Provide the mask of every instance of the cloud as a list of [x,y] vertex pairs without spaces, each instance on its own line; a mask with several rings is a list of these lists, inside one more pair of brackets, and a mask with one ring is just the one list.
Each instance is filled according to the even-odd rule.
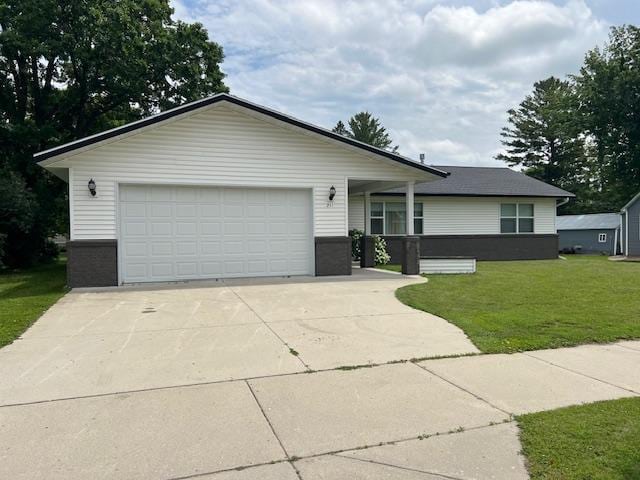
[[275,0],[173,0],[177,18],[200,21],[208,28],[210,37],[225,47],[226,59],[223,65],[232,93],[328,127],[364,108],[379,116],[400,147],[401,153],[414,157],[425,151],[429,162],[447,164],[495,164],[493,157],[500,147],[499,132],[505,121],[507,109],[519,103],[535,81],[552,75],[561,76],[577,71],[586,52],[607,37],[608,25],[596,17],[582,0],[570,0],[561,5],[540,1],[516,1],[501,6],[472,1],[473,6],[424,0],[306,0],[302,2]]

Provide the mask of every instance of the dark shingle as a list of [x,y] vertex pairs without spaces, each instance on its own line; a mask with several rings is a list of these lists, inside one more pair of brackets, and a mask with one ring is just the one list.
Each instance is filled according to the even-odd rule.
[[[422,195],[465,196],[513,196],[536,197],[575,197],[572,193],[566,191],[505,167],[471,167],[449,166],[431,166],[450,173],[449,177],[415,185],[415,194]],[[398,188],[378,193],[404,194],[404,188]]]

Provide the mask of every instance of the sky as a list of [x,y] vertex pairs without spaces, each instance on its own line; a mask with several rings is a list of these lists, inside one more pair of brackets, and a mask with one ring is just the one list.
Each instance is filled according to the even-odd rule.
[[605,42],[611,25],[640,24],[640,0],[491,1],[377,0],[172,0],[176,19],[205,24],[210,38],[223,46],[226,55],[222,67],[230,93],[329,129],[363,109],[374,113],[390,133],[401,154],[415,159],[424,152],[429,165],[505,166],[493,157],[501,151],[500,130],[506,123],[508,109],[517,106],[531,90],[534,82],[553,75],[560,77],[577,73],[587,51]]

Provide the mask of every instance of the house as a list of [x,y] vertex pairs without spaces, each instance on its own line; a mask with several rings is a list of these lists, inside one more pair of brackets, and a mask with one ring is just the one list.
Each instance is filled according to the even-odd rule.
[[625,256],[632,257],[640,257],[640,193],[638,193],[621,210],[622,252]]
[[616,213],[603,213],[601,214],[577,215],[565,215],[557,217],[556,226],[559,238],[559,247],[561,252],[578,253],[601,253],[614,256],[619,250],[620,240],[620,215]]
[[[352,267],[349,227],[353,222],[351,202],[363,199],[357,215],[364,217],[364,199],[378,192],[389,192],[394,201],[407,207],[404,213],[395,212],[396,204],[376,211],[380,202],[369,204],[374,227],[388,218],[388,234],[400,243],[400,251],[395,254],[405,273],[417,273],[422,241],[413,231],[430,232],[435,218],[439,229],[433,235],[465,235],[489,250],[507,248],[517,257],[545,258],[558,249],[554,224],[556,200],[571,194],[542,184],[524,196],[469,196],[469,191],[453,199],[452,207],[414,209],[416,190],[451,175],[447,172],[368,145],[228,94],[219,94],[132,123],[38,153],[34,157],[37,163],[69,183],[70,237],[68,244],[68,283],[71,287],[117,285],[127,283],[237,277],[307,275],[349,275]],[[404,188],[401,199],[395,188]]]
[[[425,256],[470,256],[482,260],[557,259],[558,239],[555,225],[557,205],[575,195],[508,168],[444,166],[433,167],[449,173],[447,177],[414,186],[414,232],[420,238],[420,255]],[[393,263],[400,263],[401,257],[405,210],[404,205],[405,187],[374,192],[368,198],[364,195],[351,195],[349,199],[349,225],[351,229],[358,229],[384,237]],[[365,202],[370,202],[370,219],[365,221]]]

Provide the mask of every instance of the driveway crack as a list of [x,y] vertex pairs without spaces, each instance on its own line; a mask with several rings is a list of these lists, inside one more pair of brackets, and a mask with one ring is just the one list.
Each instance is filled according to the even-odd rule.
[[507,415],[511,418],[513,417],[513,413],[505,410],[495,405],[484,398],[465,388],[436,373],[420,364],[412,362],[412,363],[422,370],[431,374],[451,385],[461,390],[479,400],[483,402],[493,408]]
[[249,382],[245,380],[245,384],[246,384],[254,399],[271,430],[274,436],[277,440],[288,461],[294,470],[299,479],[302,480],[301,475],[297,468],[293,462],[294,460],[289,454],[275,430],[265,411],[253,389]]
[[526,352],[521,352],[530,358],[534,359],[547,364],[561,369],[572,373],[578,375],[591,379],[615,388],[627,391],[636,395],[640,394],[640,392],[629,388],[618,385],[584,373],[544,359],[535,356]]
[[369,463],[412,472],[421,473],[435,478],[433,479],[461,480],[465,480],[461,477],[455,477],[450,475],[411,468],[412,467],[401,466],[384,462],[376,461],[368,459],[364,459],[337,454],[331,454],[334,456],[341,458],[365,463]]
[[298,360],[304,367],[308,371],[312,370],[307,363],[303,361],[299,353],[294,349],[266,322],[251,305],[250,305],[237,293],[233,287],[227,285],[227,288],[252,312],[257,316],[260,320],[287,349],[289,353],[296,357]]

